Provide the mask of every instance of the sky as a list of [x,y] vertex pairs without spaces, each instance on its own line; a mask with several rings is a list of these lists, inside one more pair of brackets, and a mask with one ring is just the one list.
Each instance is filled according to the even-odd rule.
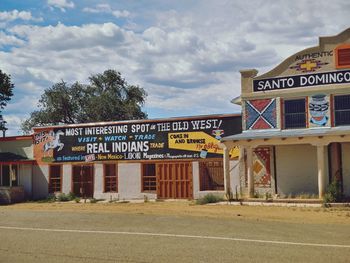
[[270,70],[289,56],[303,49],[318,45],[318,36],[336,35],[350,26],[350,0],[320,0],[316,1],[296,0],[292,1],[264,0],[104,0],[0,0],[0,69],[11,76],[11,80],[15,84],[14,95],[3,112],[9,130],[7,135],[21,135],[20,124],[29,117],[30,112],[38,109],[38,102],[44,90],[61,81],[87,83],[90,76],[112,68],[119,71],[129,84],[138,85],[146,90],[148,95],[144,109],[150,119],[211,114],[236,113],[240,112],[239,106],[230,103],[231,99],[240,95],[240,70],[254,68],[261,74]]

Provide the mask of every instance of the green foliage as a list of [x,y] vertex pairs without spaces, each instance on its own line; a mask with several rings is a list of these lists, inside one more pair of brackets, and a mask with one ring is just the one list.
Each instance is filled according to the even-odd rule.
[[85,85],[78,82],[70,85],[63,81],[55,84],[50,88],[46,89],[39,100],[39,109],[31,113],[30,117],[22,123],[22,130],[27,133],[35,126],[39,126],[63,124],[85,123],[90,122],[109,121],[124,120],[143,119],[147,118],[147,114],[140,109],[144,105],[147,94],[144,89],[138,86],[130,85],[123,79],[120,73],[114,70],[107,70],[100,74],[92,75],[89,79],[89,84]]
[[[0,70],[0,113],[3,112],[2,111],[10,100],[13,95],[13,92],[14,84],[12,84],[10,75],[8,75]],[[0,123],[0,130],[5,131],[8,129],[5,127],[6,123],[6,121],[3,121],[3,119]],[[0,114],[0,115],[1,119],[4,117]]]
[[76,197],[76,195],[74,193],[70,192],[67,194],[68,199],[71,201],[75,199]]
[[234,194],[231,188],[230,188],[226,191],[225,195],[225,199],[229,202],[235,201],[239,201],[241,199],[240,195],[241,196],[239,192],[238,193],[238,188],[236,185],[235,192]]
[[75,194],[70,192],[69,194],[61,193],[56,197],[56,200],[60,202],[65,202],[75,200],[76,197]]
[[81,199],[82,198],[77,197],[73,200],[77,203],[80,203]]
[[343,199],[343,195],[341,189],[341,185],[339,181],[335,178],[327,188],[326,192],[324,196],[324,203],[328,203],[341,202]]
[[267,201],[271,201],[272,199],[272,194],[269,192],[265,192],[265,200]]
[[257,192],[254,192],[253,198],[262,198],[262,195],[260,193],[256,191]]
[[42,199],[36,200],[35,201],[39,203],[51,203],[56,201],[56,196],[54,195],[49,195],[46,199]]
[[60,193],[57,197],[57,199],[56,197],[57,201],[61,202],[65,202],[70,201],[67,195],[63,193]]
[[224,198],[215,195],[213,194],[208,194],[206,195],[202,198],[200,198],[196,200],[196,204],[202,205],[205,204],[212,203],[216,203],[224,200],[222,199]]
[[8,101],[10,101],[11,97],[13,96],[13,92],[14,84],[11,83],[11,77],[12,76],[8,75],[0,70],[0,109],[2,110],[6,106]]

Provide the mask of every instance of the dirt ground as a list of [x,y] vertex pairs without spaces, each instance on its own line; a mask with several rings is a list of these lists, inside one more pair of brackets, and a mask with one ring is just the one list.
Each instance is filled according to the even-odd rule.
[[189,201],[166,201],[163,202],[127,203],[75,203],[71,202],[57,203],[42,203],[30,202],[0,207],[0,209],[11,210],[49,211],[60,211],[84,213],[92,212],[97,213],[111,213],[134,214],[157,215],[172,215],[215,218],[224,218],[228,219],[232,218],[244,220],[253,220],[276,221],[309,224],[350,224],[350,207],[329,208],[299,207],[285,207],[249,206],[245,205],[239,206],[230,205],[226,203],[202,205],[197,205],[193,202]]
[[80,262],[190,262],[289,262],[349,262],[350,254],[350,208],[312,208],[280,207],[217,205],[196,205],[190,201],[127,203],[26,203],[0,207],[0,262],[46,263],[51,262],[63,263]]

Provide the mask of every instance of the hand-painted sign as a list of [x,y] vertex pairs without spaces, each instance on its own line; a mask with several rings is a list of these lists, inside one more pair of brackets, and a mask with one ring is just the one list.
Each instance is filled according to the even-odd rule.
[[309,117],[310,115],[309,123],[309,127],[323,127],[328,126],[330,125],[329,106],[329,96],[327,96],[323,94],[319,94],[309,97],[309,106]]
[[327,62],[323,62],[319,60],[311,59],[306,59],[299,62],[295,64],[296,65],[290,67],[290,69],[294,69],[297,71],[304,73],[309,72],[313,72],[319,69],[324,65],[330,64]]
[[288,76],[276,78],[265,79],[253,80],[253,90],[254,92],[279,90],[282,89],[298,88],[303,87],[318,86],[334,84],[341,84],[350,83],[350,70],[342,70],[344,71],[339,71],[318,73],[301,75]]
[[245,102],[245,112],[244,116],[245,124],[245,130],[253,129],[251,130],[260,129],[272,129],[277,128],[276,99],[261,99],[257,100],[251,100]]
[[[182,159],[215,158],[222,157],[223,151],[218,147],[218,143],[222,136],[227,136],[239,133],[241,128],[241,118],[238,116],[228,116],[215,116],[215,117],[165,121],[158,121],[122,122],[103,125],[79,126],[74,127],[70,126],[53,128],[39,128],[35,130],[34,139],[34,155],[38,162],[80,162],[112,160],[145,160],[168,159]],[[238,156],[238,148],[232,155]]]
[[327,50],[329,51],[312,52],[314,53],[299,54],[295,56],[295,60],[302,60],[319,59],[323,59],[329,57],[333,57],[333,50]]

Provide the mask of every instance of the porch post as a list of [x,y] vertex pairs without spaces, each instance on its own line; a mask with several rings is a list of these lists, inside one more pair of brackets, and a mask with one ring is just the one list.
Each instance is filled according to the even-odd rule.
[[254,181],[253,164],[253,148],[249,146],[247,148],[246,146],[247,156],[247,170],[248,188],[248,197],[250,198],[254,197]]
[[230,187],[230,160],[229,156],[230,148],[225,145],[224,149],[224,156],[223,154],[224,160],[224,189],[226,194],[229,194],[231,190]]
[[326,188],[326,179],[325,162],[325,158],[326,146],[324,145],[317,145],[317,156],[318,174],[318,185],[319,197],[320,199],[324,197],[325,192]]

